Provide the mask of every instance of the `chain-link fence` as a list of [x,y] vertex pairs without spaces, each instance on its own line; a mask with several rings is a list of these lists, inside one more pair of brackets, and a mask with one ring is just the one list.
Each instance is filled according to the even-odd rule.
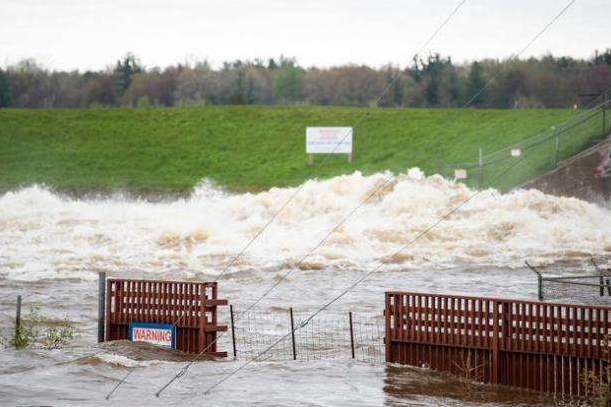
[[[439,166],[439,173],[446,178],[460,180],[468,185],[481,188],[488,187],[504,189],[519,185],[531,179],[536,175],[555,169],[566,159],[594,144],[604,139],[611,131],[611,92],[606,92],[590,103],[587,109],[564,122],[532,137],[523,140],[500,150],[489,153],[480,149],[479,156],[470,162],[444,164]],[[515,165],[519,159],[520,163]]]
[[[234,324],[231,329],[233,337],[236,358],[252,359],[256,357],[260,360],[292,360],[351,359],[375,363],[384,362],[384,320],[382,315],[347,312],[343,314],[334,314],[323,312],[304,326],[295,330],[293,335],[289,334],[293,328],[297,328],[310,314],[306,312],[280,309],[275,311],[254,309],[244,312],[232,306]],[[288,336],[271,349],[266,349],[288,334]]]

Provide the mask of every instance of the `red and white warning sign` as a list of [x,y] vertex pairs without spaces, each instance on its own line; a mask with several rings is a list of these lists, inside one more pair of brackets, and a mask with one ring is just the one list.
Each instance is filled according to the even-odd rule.
[[144,323],[135,322],[129,324],[129,340],[136,342],[145,342],[161,346],[175,348],[175,326],[171,324],[166,324]]

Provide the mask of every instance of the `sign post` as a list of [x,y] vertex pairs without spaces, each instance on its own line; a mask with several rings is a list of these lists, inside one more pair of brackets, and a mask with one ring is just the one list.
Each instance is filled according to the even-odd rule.
[[105,311],[106,299],[106,272],[99,272],[98,289],[98,342],[100,343],[105,341],[106,309]]
[[348,162],[352,162],[352,157],[353,131],[352,127],[306,127],[306,152],[308,156],[308,164],[313,165],[314,154],[346,154]]

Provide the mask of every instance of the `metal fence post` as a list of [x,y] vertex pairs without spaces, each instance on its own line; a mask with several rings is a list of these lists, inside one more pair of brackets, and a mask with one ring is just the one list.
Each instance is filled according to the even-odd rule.
[[602,97],[602,113],[603,127],[603,131],[602,135],[605,136],[606,134],[606,105],[608,98],[608,94],[606,93],[604,93]]
[[481,189],[483,182],[483,151],[481,147],[479,149],[479,157],[478,162],[479,166],[478,181],[479,186]]
[[352,359],[355,359],[355,348],[354,343],[353,324],[353,320],[352,313],[350,310],[349,315],[349,325],[350,335],[351,349],[351,353]]
[[[492,347],[490,355],[490,382],[494,384],[499,384],[499,339],[500,335],[499,312],[499,306],[502,304],[492,299],[491,303],[493,307],[493,328]],[[505,322],[503,320],[503,325]],[[505,306],[503,303],[503,307]]]
[[537,275],[538,283],[538,299],[539,301],[543,301],[543,278],[541,273],[533,266],[528,263],[528,261],[525,261],[525,265],[529,268]]
[[543,286],[543,280],[541,275],[539,273],[538,278],[538,299],[539,301],[543,301],[543,289],[542,284]]
[[385,329],[384,341],[385,349],[385,362],[392,362],[391,351],[391,301],[390,303],[391,298],[391,294],[387,292],[385,295],[385,305],[384,309]]
[[296,348],[295,337],[294,320],[293,313],[293,309],[291,306],[290,311],[290,316],[291,334],[292,344],[293,360],[296,360]]
[[233,306],[234,305],[230,304],[230,320],[231,324],[232,340],[234,359],[235,361],[237,358],[236,344],[235,333],[235,328],[234,317]]
[[554,165],[555,169],[558,165],[559,157],[559,136],[555,126],[552,126],[552,130],[554,134]]
[[99,272],[98,298],[98,342],[104,342],[105,338],[105,319],[106,285],[106,273],[102,271],[103,272]]
[[16,310],[15,329],[15,333],[19,334],[21,330],[21,316],[22,296],[20,295],[17,296]]

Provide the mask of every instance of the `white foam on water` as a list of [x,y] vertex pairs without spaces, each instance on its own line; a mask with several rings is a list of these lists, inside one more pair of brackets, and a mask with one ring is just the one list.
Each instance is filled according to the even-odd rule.
[[[0,195],[0,276],[14,280],[34,281],[48,279],[94,279],[97,271],[156,273],[184,278],[199,272],[214,275],[255,235],[294,192],[295,188],[275,188],[259,193],[230,194],[204,181],[188,199],[157,203],[115,197],[97,200],[64,198],[39,185]],[[390,175],[393,180],[343,225],[308,259],[303,267],[313,269],[365,270],[408,243],[450,210],[476,192],[467,187],[436,176],[425,177],[417,168],[403,174],[380,173],[365,177],[358,172],[329,179],[307,181],[298,195],[231,270],[262,272],[292,267],[338,222]],[[521,266],[526,259],[541,263],[611,255],[611,211],[577,199],[550,196],[535,190],[519,190],[504,195],[491,189],[484,191],[385,266],[392,269],[436,268],[482,266]]]
[[136,367],[146,367],[162,363],[161,361],[137,361],[126,357],[121,355],[113,354],[108,354],[105,353],[101,354],[97,354],[92,357],[104,363],[111,365],[131,368]]

